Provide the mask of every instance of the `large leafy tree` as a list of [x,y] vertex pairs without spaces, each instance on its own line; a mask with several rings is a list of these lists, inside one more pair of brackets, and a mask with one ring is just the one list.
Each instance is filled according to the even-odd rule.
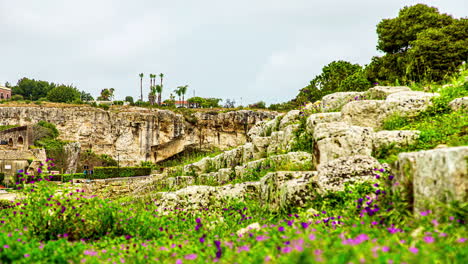
[[74,87],[70,86],[61,85],[56,87],[49,91],[47,95],[47,99],[52,102],[58,102],[69,103],[74,101],[75,100],[80,99],[80,95],[81,95],[80,91],[78,90]]
[[50,83],[46,81],[43,81],[26,78],[21,78],[18,82],[16,86],[12,87],[13,94],[21,95],[26,99],[32,100],[36,100],[47,97],[49,91],[56,87],[55,83]]
[[[353,64],[349,62],[340,60],[341,61],[334,61],[322,68],[322,72],[311,81],[309,85],[303,88],[295,100],[296,104],[302,104],[307,102],[311,102],[319,100],[325,95],[339,91],[347,91],[355,89],[362,90],[369,87],[370,83],[364,81],[362,76],[358,75],[362,73],[362,67],[357,64]],[[358,85],[362,85],[362,87],[357,87]],[[351,77],[353,79],[346,80]],[[353,74],[358,73],[357,76]]]
[[398,17],[391,19],[384,19],[377,25],[378,43],[377,48],[382,51],[388,53],[406,52],[411,46],[411,42],[417,39],[418,34],[430,28],[441,28],[451,24],[454,19],[450,16],[446,14],[440,14],[437,8],[428,6],[423,4],[418,4],[411,6],[402,8],[399,12]]
[[455,71],[460,64],[468,58],[468,19],[461,19],[455,21],[450,25],[443,28],[432,28],[420,33],[417,39],[411,42],[412,47],[408,54],[411,62],[408,67],[408,72],[414,75],[420,76],[424,79],[429,80],[440,80]]

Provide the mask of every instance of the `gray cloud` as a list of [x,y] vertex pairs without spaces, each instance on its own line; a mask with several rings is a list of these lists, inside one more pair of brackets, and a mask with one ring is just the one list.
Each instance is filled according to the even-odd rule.
[[362,64],[367,64],[372,56],[377,55],[375,26],[381,19],[395,17],[401,7],[421,2],[438,7],[440,11],[459,17],[468,15],[468,7],[462,0],[416,1],[392,1],[358,0],[354,1],[274,0],[249,0],[227,1],[213,0],[187,1],[130,1],[92,0],[69,1],[57,0],[25,1],[12,1],[0,0],[0,83],[7,81],[15,83],[21,76],[63,83],[72,83],[81,89],[97,95],[102,88],[115,87],[118,99],[129,95],[139,97],[139,72],[166,74],[164,98],[178,85],[188,84],[190,97],[194,90],[198,96],[229,98],[239,101],[242,96],[244,104],[264,100],[270,103],[287,101],[292,98],[328,63],[334,60],[343,59]]

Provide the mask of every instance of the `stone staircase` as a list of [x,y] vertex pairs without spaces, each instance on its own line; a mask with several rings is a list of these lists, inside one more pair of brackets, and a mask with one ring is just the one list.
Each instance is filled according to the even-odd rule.
[[[438,94],[411,91],[406,87],[375,87],[366,92],[337,93],[325,96],[321,103],[321,113],[312,113],[310,106],[301,111],[294,110],[268,121],[263,121],[254,126],[248,133],[248,143],[214,157],[208,157],[188,165],[167,169],[163,174],[153,175],[152,179],[132,191],[135,196],[149,194],[160,201],[161,208],[175,207],[198,208],[217,204],[227,199],[255,199],[275,210],[291,206],[304,206],[317,193],[342,190],[345,182],[373,181],[375,168],[389,168],[388,164],[380,164],[372,155],[373,151],[391,145],[402,147],[413,143],[419,138],[420,132],[415,130],[399,131],[378,130],[386,118],[396,113],[403,116],[413,116],[426,109],[431,103],[430,99]],[[312,153],[291,151],[300,134],[307,133],[313,141]],[[462,193],[468,189],[466,167],[458,161],[457,166],[465,167],[465,173],[458,177],[463,186],[443,187],[446,192],[457,188],[456,193]],[[306,117],[305,128],[301,128],[300,121]],[[467,146],[455,151],[466,153]],[[412,160],[405,155],[404,160]],[[360,100],[367,97],[371,100]]]

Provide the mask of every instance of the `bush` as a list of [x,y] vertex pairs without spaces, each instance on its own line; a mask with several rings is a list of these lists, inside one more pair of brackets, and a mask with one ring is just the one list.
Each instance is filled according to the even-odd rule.
[[95,167],[94,170],[93,174],[88,176],[88,178],[95,179],[102,179],[122,177],[147,176],[146,175],[151,175],[151,168],[149,167]]
[[104,110],[108,110],[110,108],[109,105],[103,104],[99,104],[98,107],[104,109]]
[[50,175],[49,178],[50,181],[58,181],[67,182],[73,179],[80,179],[85,178],[87,177],[83,174],[85,173],[75,173],[73,174],[62,174]]
[[113,105],[123,105],[124,103],[124,101],[113,101]]
[[4,184],[5,174],[4,173],[0,173],[0,184]]
[[21,95],[15,94],[17,95],[12,95],[11,100],[14,101],[19,101],[24,99],[22,95]]

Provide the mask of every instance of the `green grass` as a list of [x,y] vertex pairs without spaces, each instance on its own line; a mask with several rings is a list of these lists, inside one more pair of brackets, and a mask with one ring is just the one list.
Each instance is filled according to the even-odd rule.
[[17,127],[19,127],[19,125],[3,125],[5,126],[0,126],[0,131],[2,131]]

